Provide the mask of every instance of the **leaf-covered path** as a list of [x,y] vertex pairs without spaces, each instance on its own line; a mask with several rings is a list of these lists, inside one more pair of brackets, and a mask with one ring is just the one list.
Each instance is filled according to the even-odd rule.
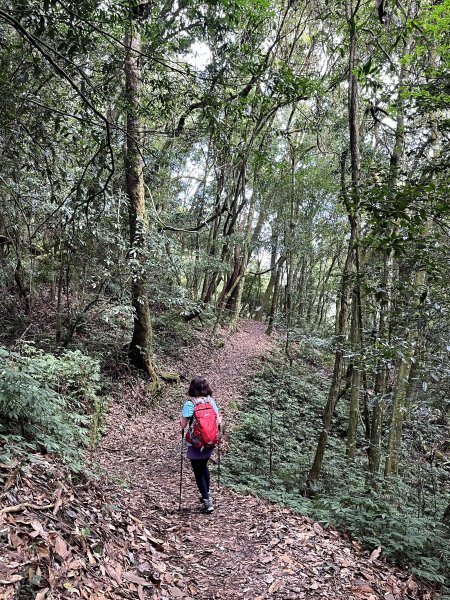
[[183,511],[178,511],[180,460],[180,438],[179,415],[188,381],[194,374],[202,374],[210,380],[216,399],[224,411],[228,425],[231,419],[229,403],[240,399],[250,375],[257,367],[257,359],[270,349],[270,339],[264,334],[264,324],[245,320],[233,336],[225,336],[223,349],[217,351],[207,342],[187,351],[186,357],[175,365],[185,380],[171,397],[152,409],[140,412],[131,410],[132,399],[113,404],[109,417],[107,432],[96,457],[108,474],[104,485],[123,485],[123,500],[130,510],[157,539],[152,544],[147,570],[156,571],[160,584],[145,597],[160,598],[197,598],[203,600],[281,598],[285,600],[307,598],[364,598],[368,600],[429,597],[408,574],[383,563],[375,552],[370,556],[338,533],[324,529],[317,523],[260,499],[241,495],[212,485],[217,510],[211,515],[201,515],[196,490],[188,461],[184,462]]

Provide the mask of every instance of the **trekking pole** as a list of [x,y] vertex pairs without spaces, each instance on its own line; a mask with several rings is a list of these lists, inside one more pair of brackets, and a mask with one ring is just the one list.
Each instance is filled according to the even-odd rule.
[[221,439],[222,435],[221,428],[220,426],[219,432],[218,451],[218,490],[219,492],[220,485],[221,463],[220,459],[221,457],[220,449],[221,445]]
[[182,495],[182,486],[183,464],[183,455],[184,433],[184,429],[183,427],[181,434],[181,439],[180,460],[180,479],[179,500],[179,511],[181,511]]

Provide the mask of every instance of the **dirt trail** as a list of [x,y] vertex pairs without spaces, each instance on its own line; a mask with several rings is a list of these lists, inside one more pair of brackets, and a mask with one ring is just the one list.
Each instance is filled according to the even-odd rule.
[[[241,397],[249,374],[257,368],[257,361],[273,341],[266,336],[264,324],[251,321],[243,321],[235,335],[224,339],[224,346],[219,352],[207,342],[191,349],[186,349],[186,356],[176,364],[176,369],[181,375],[183,383],[174,393],[175,399],[162,402],[149,411],[127,418],[124,404],[116,403],[111,407],[108,419],[107,434],[103,440],[97,458],[110,474],[124,484],[129,484],[132,491],[131,505],[142,515],[146,506],[152,505],[169,510],[178,509],[181,432],[179,422],[181,408],[187,396],[186,391],[190,380],[196,373],[207,377],[214,392],[214,396],[228,421],[228,405],[231,400],[236,401]],[[193,492],[189,462],[185,461],[185,473],[183,489],[183,505],[189,506],[195,496],[189,497],[189,491]]]
[[[123,498],[132,512],[151,527],[158,523],[158,530],[166,542],[165,551],[159,558],[170,562],[172,571],[165,579],[170,583],[172,577],[178,586],[153,592],[153,598],[192,598],[204,600],[237,599],[259,600],[264,599],[363,598],[367,600],[430,597],[419,593],[417,584],[405,573],[363,553],[358,544],[349,542],[336,532],[324,530],[317,523],[254,497],[239,495],[213,484],[212,489],[217,509],[211,516],[199,513],[198,496],[188,461],[184,462],[183,511],[178,511],[180,453],[179,413],[185,396],[180,386],[177,400],[167,400],[144,414],[126,416],[126,404],[117,403],[111,408],[107,432],[96,457],[113,481],[124,486]],[[218,353],[207,344],[187,351],[187,355],[177,368],[184,378],[184,390],[193,374],[202,374],[210,380],[214,395],[227,417],[229,402],[242,396],[246,382],[257,367],[257,359],[270,348],[271,340],[264,334],[264,324],[244,320],[235,336],[225,338],[225,345]]]

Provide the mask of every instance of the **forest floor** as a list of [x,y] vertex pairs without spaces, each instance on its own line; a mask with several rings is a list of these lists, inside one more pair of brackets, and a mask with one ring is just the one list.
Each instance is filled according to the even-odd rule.
[[201,373],[210,380],[215,396],[224,413],[227,430],[231,431],[239,402],[244,399],[246,386],[275,342],[266,336],[264,324],[243,320],[234,336],[222,331],[219,337],[224,346],[211,343],[204,331],[190,347],[172,348],[173,359],[164,356],[165,367],[181,375],[180,382],[164,388],[163,398],[151,405],[145,392],[148,383],[133,373],[119,373],[112,387],[104,438],[91,457],[92,476],[74,475],[51,454],[35,454],[0,465],[0,580],[0,600],[47,600],[77,598],[89,600],[132,599],[147,600],[180,599],[188,600],[337,599],[394,600],[404,598],[428,600],[439,596],[416,581],[410,573],[384,562],[381,548],[370,553],[348,537],[265,500],[236,493],[212,482],[216,509],[210,516],[202,513],[189,463],[184,461],[182,511],[178,511],[180,474],[181,438],[179,415],[191,376]]
[[[272,348],[273,341],[264,334],[265,324],[243,320],[234,336],[222,332],[223,347],[219,349],[206,341],[187,349],[184,356],[169,367],[181,374],[181,384],[174,386],[164,401],[145,411],[131,394],[128,398],[118,397],[110,407],[106,433],[94,458],[104,469],[103,494],[117,494],[117,486],[121,487],[120,502],[132,513],[137,528],[144,532],[140,538],[149,551],[148,561],[136,566],[141,576],[126,579],[135,591],[131,597],[148,598],[188,598],[205,600],[238,599],[259,600],[267,598],[281,599],[356,598],[393,600],[399,598],[430,598],[435,596],[420,585],[406,572],[385,563],[379,549],[370,554],[357,543],[302,516],[258,498],[235,493],[217,485],[215,478],[211,487],[216,509],[210,516],[202,513],[189,462],[184,460],[182,510],[178,511],[180,478],[180,433],[179,417],[189,379],[198,373],[208,378],[229,430],[233,420],[233,410],[243,397],[246,384],[257,369],[259,359]],[[145,582],[145,573],[155,583],[151,590]],[[114,578],[123,582],[123,570],[121,566]]]

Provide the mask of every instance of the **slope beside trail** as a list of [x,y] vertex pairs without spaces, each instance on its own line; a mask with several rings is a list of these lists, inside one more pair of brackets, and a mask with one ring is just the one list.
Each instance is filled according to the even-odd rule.
[[170,396],[153,408],[143,411],[132,410],[133,398],[113,403],[109,414],[107,431],[95,458],[105,469],[104,491],[122,486],[122,501],[143,526],[158,539],[153,541],[149,558],[151,568],[159,569],[157,586],[140,591],[139,597],[158,598],[192,598],[204,600],[237,599],[260,600],[267,598],[281,599],[356,598],[393,600],[399,598],[432,598],[431,594],[422,589],[408,573],[385,564],[376,550],[370,557],[356,542],[350,542],[337,532],[326,530],[313,521],[258,498],[237,494],[222,487],[217,490],[217,480],[211,486],[217,510],[211,515],[201,514],[196,490],[189,462],[184,460],[182,512],[178,510],[180,474],[180,437],[179,414],[190,378],[198,373],[207,377],[229,424],[232,419],[229,403],[242,398],[246,383],[258,367],[258,359],[271,348],[272,341],[264,334],[265,324],[243,320],[234,336],[224,335],[224,347],[217,351],[206,341],[186,351],[186,356],[173,367],[181,374],[183,384],[173,389]]

